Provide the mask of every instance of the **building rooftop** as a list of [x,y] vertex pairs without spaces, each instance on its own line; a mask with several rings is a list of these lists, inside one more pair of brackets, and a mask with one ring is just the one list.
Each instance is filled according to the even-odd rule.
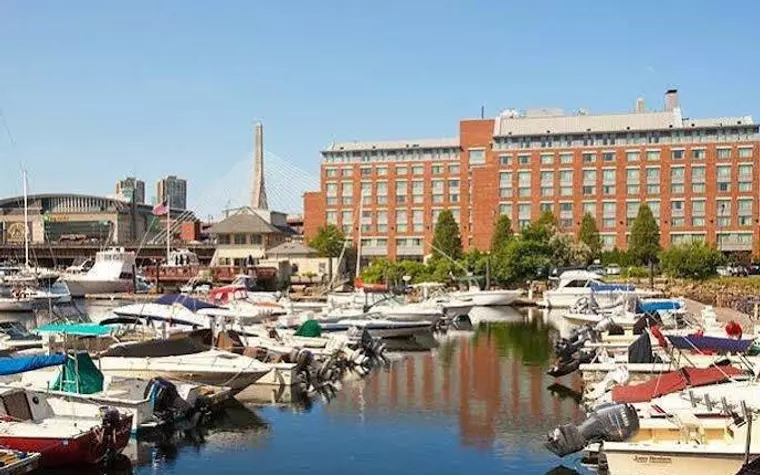
[[237,233],[260,234],[280,234],[285,232],[273,226],[257,214],[247,210],[243,210],[230,216],[219,222],[212,225],[207,231],[211,234],[226,234]]
[[400,150],[417,148],[422,149],[451,148],[459,148],[459,138],[444,138],[442,139],[426,139],[399,141],[358,142],[360,141],[348,142],[336,142],[327,147],[322,153],[344,151],[389,150]]

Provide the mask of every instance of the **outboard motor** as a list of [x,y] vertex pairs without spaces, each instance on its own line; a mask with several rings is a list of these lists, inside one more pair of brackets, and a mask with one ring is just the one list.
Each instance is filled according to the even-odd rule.
[[587,419],[578,426],[570,424],[561,425],[548,435],[544,446],[553,453],[562,457],[581,451],[590,443],[606,441],[619,442],[625,441],[638,432],[639,428],[639,418],[636,410],[631,404],[621,404],[612,403],[601,405],[588,415]]
[[101,425],[102,431],[100,443],[106,444],[106,452],[105,462],[109,465],[117,453],[117,440],[116,442],[117,432],[121,419],[121,415],[115,407],[100,407],[100,412],[102,416]]
[[193,408],[179,394],[174,384],[163,378],[158,377],[151,379],[144,392],[144,396],[151,399],[154,414],[160,419],[169,422],[173,422],[177,414],[188,414]]

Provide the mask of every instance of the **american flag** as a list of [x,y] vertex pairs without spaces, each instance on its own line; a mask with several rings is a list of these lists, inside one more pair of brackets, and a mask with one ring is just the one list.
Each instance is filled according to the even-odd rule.
[[162,203],[156,204],[153,208],[152,213],[157,216],[159,216],[164,215],[168,213],[168,206],[167,201],[163,201]]

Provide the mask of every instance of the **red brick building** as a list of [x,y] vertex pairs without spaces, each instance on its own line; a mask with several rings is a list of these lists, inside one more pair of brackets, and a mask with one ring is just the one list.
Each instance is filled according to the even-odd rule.
[[508,214],[516,229],[536,219],[545,208],[552,211],[566,231],[575,233],[585,212],[595,216],[605,247],[626,248],[631,224],[641,203],[648,203],[660,225],[662,246],[703,239],[726,251],[760,251],[760,187],[760,130],[750,116],[695,119],[683,116],[675,89],[665,94],[665,107],[660,111],[646,111],[641,98],[631,113],[592,115],[582,111],[567,115],[558,110],[506,111],[494,119],[461,120],[457,139],[335,143],[322,152],[321,190],[304,194],[304,233],[309,238],[326,222],[341,226],[355,241],[361,234],[363,257],[420,258],[429,252],[435,223],[440,210],[450,209],[459,223],[465,248],[487,249],[497,214]]

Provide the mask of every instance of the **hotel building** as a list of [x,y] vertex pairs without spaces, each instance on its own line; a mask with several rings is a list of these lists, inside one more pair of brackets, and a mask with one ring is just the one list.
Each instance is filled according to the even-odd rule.
[[494,119],[461,120],[458,138],[385,142],[338,142],[322,151],[321,190],[304,194],[304,232],[307,238],[314,235],[319,227],[328,223],[339,225],[354,241],[361,236],[362,256],[419,259],[429,252],[436,220],[441,210],[450,209],[459,223],[464,247],[487,250],[497,215],[508,214],[517,229],[538,218],[544,210],[552,210],[565,231],[576,233],[585,212],[595,216],[605,247],[626,249],[632,223],[642,203],[648,204],[659,222],[662,246],[704,239],[724,251],[760,252],[760,186],[760,131],[750,116],[697,119],[685,117],[679,105],[677,90],[668,90],[662,111],[647,111],[641,98],[630,113],[595,115],[582,111],[570,115],[558,110],[505,111]]

